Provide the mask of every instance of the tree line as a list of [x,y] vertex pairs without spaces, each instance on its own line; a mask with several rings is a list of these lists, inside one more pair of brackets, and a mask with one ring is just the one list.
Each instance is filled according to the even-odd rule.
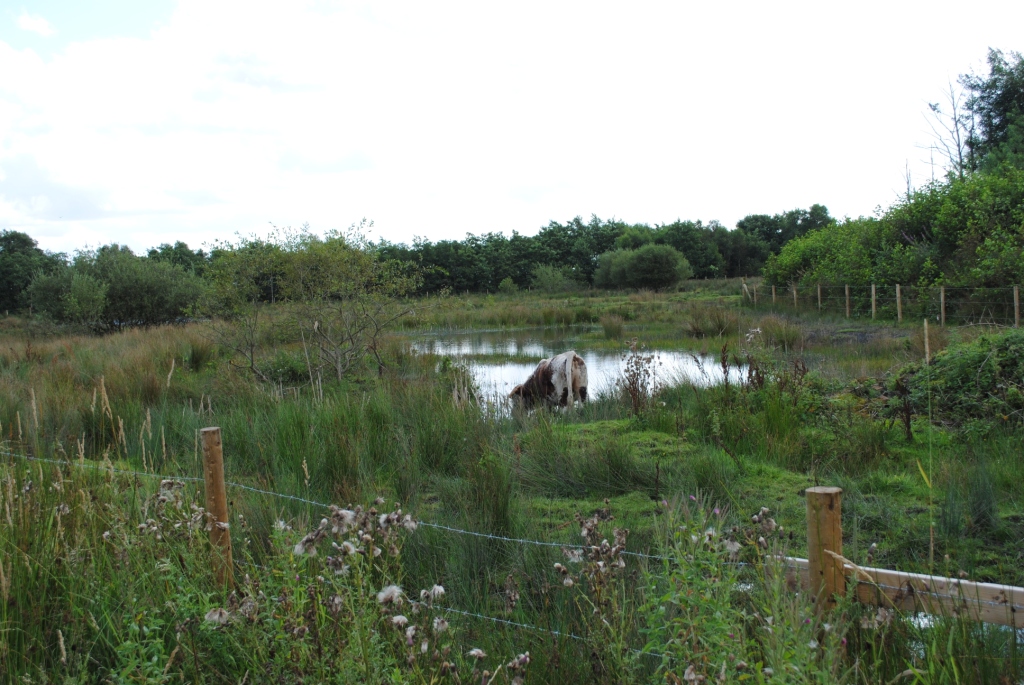
[[[731,231],[717,222],[683,221],[653,226],[592,217],[588,223],[578,217],[564,224],[552,221],[535,235],[488,233],[458,241],[416,241],[411,245],[366,241],[358,229],[326,236],[326,244],[347,246],[350,251],[336,250],[351,262],[357,252],[389,273],[416,271],[415,282],[403,281],[402,294],[428,295],[443,292],[492,292],[534,288],[550,291],[589,287],[665,289],[687,278],[708,278],[758,274],[767,259],[791,239],[833,222],[826,208],[817,204],[808,209],[772,215],[749,215]],[[308,300],[302,292],[288,286],[292,270],[317,244],[307,227],[297,231],[274,231],[265,238],[251,237],[194,250],[183,242],[164,244],[137,255],[125,245],[112,244],[67,254],[44,252],[28,234],[8,230],[0,233],[0,309],[9,312],[31,312],[62,323],[80,324],[102,331],[172,322],[197,313],[219,311],[210,301],[209,292],[218,292],[225,299],[232,288],[252,300],[267,303]],[[225,283],[223,274],[234,270],[236,280]],[[244,270],[245,282],[238,280],[238,269]]]
[[1024,284],[1024,58],[1019,54],[991,50],[988,56],[988,75],[966,74],[959,78],[960,91],[954,89],[945,106],[930,105],[937,123],[934,148],[945,156],[945,176],[916,189],[909,188],[903,197],[878,217],[862,217],[835,222],[792,239],[766,261],[764,275],[771,284],[812,286],[816,284],[943,286],[981,288]]

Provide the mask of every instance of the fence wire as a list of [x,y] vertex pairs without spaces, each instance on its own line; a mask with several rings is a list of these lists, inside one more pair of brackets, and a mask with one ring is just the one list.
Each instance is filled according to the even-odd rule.
[[[28,461],[65,466],[70,465],[101,472],[163,480],[172,480],[192,482],[204,482],[204,478],[192,476],[159,474],[125,469],[82,461],[52,459],[18,453],[0,449],[0,455]],[[881,590],[902,591],[912,594],[930,597],[936,600],[968,601],[977,605],[1004,607],[1009,611],[1016,611],[1015,603],[982,599],[978,597],[955,596],[912,587],[896,586],[870,581],[854,580],[858,583],[866,583]],[[584,550],[586,546],[501,536],[466,530],[440,524],[418,520],[417,525],[457,534],[514,543],[563,549]],[[587,639],[577,635],[462,610],[446,607],[445,611],[492,622],[577,640]],[[259,488],[235,482],[225,482],[226,486],[258,494],[293,501],[326,509],[331,505],[309,499]],[[623,551],[624,555],[672,563],[673,558],[636,552]],[[668,655],[632,649],[632,653],[663,658]],[[794,560],[786,559],[786,567],[795,570],[800,569]],[[729,566],[746,567],[746,563],[728,562]],[[265,568],[256,564],[248,564],[258,568]],[[944,579],[955,584],[955,579]]]

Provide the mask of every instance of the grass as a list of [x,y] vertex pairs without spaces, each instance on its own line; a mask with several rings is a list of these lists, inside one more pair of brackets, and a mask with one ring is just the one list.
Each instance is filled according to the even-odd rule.
[[[584,347],[621,346],[616,337],[639,335],[650,345],[725,355],[726,365],[743,364],[744,386],[667,386],[639,414],[621,397],[601,397],[572,413],[511,413],[454,398],[466,382],[463,368],[436,355],[411,353],[400,335],[387,342],[387,369],[316,387],[300,377],[301,342],[267,338],[260,359],[279,374],[273,384],[256,384],[204,337],[201,323],[94,337],[5,325],[0,355],[0,437],[11,451],[70,461],[62,467],[8,459],[1,467],[0,557],[6,600],[0,607],[5,683],[23,677],[37,681],[239,682],[247,672],[277,679],[428,681],[453,665],[462,678],[530,651],[529,679],[544,682],[664,682],[666,669],[685,672],[687,660],[706,657],[668,635],[699,620],[711,636],[742,635],[742,658],[776,670],[776,682],[797,682],[789,665],[815,664],[821,683],[869,677],[808,651],[807,607],[759,571],[738,581],[752,587],[750,596],[719,592],[707,579],[732,577],[720,550],[690,548],[677,531],[723,514],[715,530],[748,530],[750,516],[765,506],[784,529],[772,543],[797,556],[806,550],[803,489],[817,483],[843,486],[846,556],[863,564],[874,542],[873,565],[910,571],[967,573],[970,579],[1022,584],[1019,541],[1024,538],[1020,430],[1005,424],[984,432],[957,431],[914,417],[915,442],[908,443],[890,411],[892,397],[885,372],[920,358],[910,329],[799,315],[720,310],[733,284],[696,284],[680,293],[479,296],[419,314],[422,328],[490,327],[503,309],[516,321],[588,322],[571,334]],[[191,486],[182,489],[183,509],[160,502],[159,481],[80,469],[75,461],[187,476],[200,475],[197,431],[208,424],[222,427],[228,479],[321,502],[370,507],[379,496],[422,519],[490,535],[579,544],[581,520],[596,518],[603,538],[628,528],[628,550],[672,556],[678,564],[667,568],[631,563],[605,586],[594,558],[572,569],[573,588],[553,565],[567,562],[558,547],[533,546],[425,527],[402,535],[380,558],[339,577],[326,564],[337,553],[324,541],[318,557],[296,556],[293,547],[326,513],[315,506],[231,490],[232,532],[243,583],[233,598],[218,591],[210,573],[205,532],[187,523],[202,500]],[[927,629],[900,615],[872,631],[860,627],[861,606],[850,606],[842,631],[872,682],[888,682],[908,668],[926,668],[921,652],[957,656],[940,669],[1020,677],[1007,633],[948,620]],[[404,635],[389,623],[396,611],[376,602],[376,592],[392,581],[413,592],[441,583],[447,607],[584,636],[584,641],[561,639],[455,614],[443,639],[424,623],[436,610],[416,619],[441,657],[411,662]],[[219,606],[237,614],[248,597],[260,606],[260,619],[217,624],[203,618]],[[682,578],[715,599],[705,608],[669,596]],[[679,332],[694,318],[730,325],[680,339]],[[777,641],[766,641],[763,627],[747,617],[777,616]],[[917,470],[930,445],[934,468],[931,492]],[[929,566],[929,525],[936,520],[938,569]],[[629,652],[648,643],[668,661]],[[946,330],[945,344],[956,345],[972,333]],[[490,655],[481,665],[466,655],[473,646]],[[741,554],[757,563],[756,535]],[[711,626],[706,609],[727,618]]]

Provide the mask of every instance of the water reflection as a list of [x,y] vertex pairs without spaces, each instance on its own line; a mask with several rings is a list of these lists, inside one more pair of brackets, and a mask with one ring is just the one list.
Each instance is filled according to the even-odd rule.
[[[624,358],[621,352],[587,349],[586,341],[579,339],[582,331],[563,328],[510,332],[492,332],[426,336],[412,341],[412,348],[418,352],[460,357],[487,355],[529,357],[531,361],[480,361],[471,359],[468,363],[482,392],[491,397],[507,395],[515,385],[523,382],[531,373],[540,359],[551,357],[563,351],[574,349],[587,363],[589,392],[594,396],[613,390],[624,369]],[[723,374],[717,360],[711,357],[694,357],[691,353],[674,350],[655,349],[645,352],[654,356],[653,369],[657,383],[673,383],[685,380],[700,385],[722,383]],[[731,368],[729,382],[739,382],[743,369]]]

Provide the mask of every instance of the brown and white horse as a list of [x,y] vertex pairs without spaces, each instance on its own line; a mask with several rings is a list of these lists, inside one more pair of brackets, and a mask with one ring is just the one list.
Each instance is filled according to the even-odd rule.
[[529,378],[522,384],[515,387],[509,395],[513,400],[521,402],[525,408],[531,408],[541,402],[549,406],[571,407],[576,401],[587,402],[587,373],[585,361],[573,351],[566,351],[550,359],[541,360]]

